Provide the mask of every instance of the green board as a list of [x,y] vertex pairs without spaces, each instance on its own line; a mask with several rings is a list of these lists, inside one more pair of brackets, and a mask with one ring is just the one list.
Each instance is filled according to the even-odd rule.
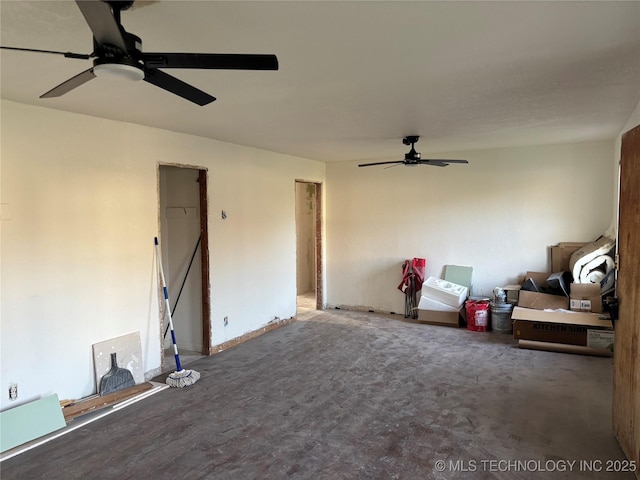
[[62,411],[57,394],[53,395],[0,412],[0,451],[1,453],[65,427],[66,423]]
[[473,267],[469,266],[446,265],[444,279],[452,283],[463,286],[467,287],[471,294],[471,286]]

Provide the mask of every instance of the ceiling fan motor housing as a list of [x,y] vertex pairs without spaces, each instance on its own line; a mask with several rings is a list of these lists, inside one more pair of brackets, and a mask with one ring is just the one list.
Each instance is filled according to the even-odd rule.
[[126,10],[132,6],[134,2],[133,0],[107,0],[106,3],[107,3],[115,10]]
[[411,145],[418,142],[419,138],[419,136],[405,136],[402,141],[404,145]]
[[99,45],[94,36],[94,51],[100,62],[105,63],[110,62],[108,61],[117,62],[129,58],[141,64],[142,66],[142,41],[140,37],[123,30],[121,32],[125,44],[126,50],[124,51],[120,48],[114,45],[108,44]]
[[103,75],[131,80],[141,80],[145,77],[144,70],[144,63],[142,59],[142,40],[137,36],[122,30],[122,34],[127,51],[123,51],[119,47],[108,44],[104,44],[99,47],[94,37],[94,48],[98,54],[93,62],[94,66],[94,74],[99,76]]

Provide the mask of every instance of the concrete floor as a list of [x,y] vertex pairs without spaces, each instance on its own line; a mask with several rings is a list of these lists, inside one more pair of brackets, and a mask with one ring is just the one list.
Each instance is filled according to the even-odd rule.
[[298,312],[304,312],[310,310],[316,310],[316,292],[307,292],[297,296],[297,306]]
[[[316,311],[316,296],[315,292],[307,292],[297,296],[297,317],[303,316],[308,317],[311,312]],[[181,366],[185,367],[198,360],[204,357],[200,352],[182,349],[179,349],[179,354]],[[167,374],[176,370],[176,365],[173,347],[164,348],[164,363],[163,374]]]
[[282,478],[331,479],[634,479],[634,474],[604,472],[608,462],[625,459],[611,432],[612,359],[517,349],[511,336],[412,323],[400,317],[343,311],[308,311],[300,313],[298,321],[219,354],[193,362],[189,367],[202,373],[199,383],[183,389],[167,389],[0,464],[2,480],[43,478],[158,479],[278,479]]
[[[185,367],[189,365],[195,361],[205,357],[199,352],[179,349],[179,354],[181,366]],[[163,373],[168,373],[176,371],[176,364],[175,360],[174,351],[172,347],[170,348],[164,349],[164,358],[165,362],[164,364]]]

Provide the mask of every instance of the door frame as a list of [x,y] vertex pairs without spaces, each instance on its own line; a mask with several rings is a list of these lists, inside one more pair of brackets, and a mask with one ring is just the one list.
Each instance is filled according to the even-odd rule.
[[[612,414],[613,432],[627,458],[636,463],[637,468],[640,464],[640,402],[640,347],[640,280],[637,275],[640,270],[640,211],[637,206],[640,199],[637,189],[637,181],[640,177],[640,124],[622,135],[619,170],[618,209],[618,220],[617,293],[619,304],[619,318],[615,324]],[[634,474],[640,479],[640,473],[637,469]]]
[[295,187],[298,183],[311,184],[315,185],[316,192],[315,197],[316,202],[315,221],[315,267],[316,299],[316,310],[324,310],[324,287],[323,280],[324,276],[323,253],[323,199],[323,183],[319,181],[300,179],[295,179],[294,186],[295,203],[297,203],[297,195],[295,195]]
[[[160,169],[163,167],[170,167],[194,170],[198,171],[199,206],[200,240],[201,284],[202,308],[202,349],[201,354],[207,356],[211,355],[211,299],[210,276],[210,264],[208,230],[208,170],[203,167],[194,165],[175,163],[159,163],[157,171],[158,187],[158,202],[159,214],[158,216],[159,226],[161,226],[162,216],[160,209],[160,197],[161,193],[160,178]],[[162,309],[160,315],[161,343],[161,348],[164,349],[164,339],[165,317]],[[161,238],[162,228],[159,228],[158,236]],[[162,356],[162,361],[164,364],[164,356]]]
[[203,340],[202,354],[207,356],[211,355],[211,300],[210,277],[209,247],[208,230],[208,174],[206,169],[199,169],[198,181],[199,187],[200,213],[200,246],[202,302],[202,342]]

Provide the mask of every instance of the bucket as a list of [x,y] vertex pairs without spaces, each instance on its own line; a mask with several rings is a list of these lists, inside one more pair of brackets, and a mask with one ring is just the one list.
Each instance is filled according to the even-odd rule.
[[491,302],[490,306],[491,312],[491,327],[494,332],[501,333],[512,333],[513,330],[511,316],[512,310],[514,305],[509,303],[499,303]]
[[488,330],[489,314],[489,305],[490,303],[488,299],[483,299],[479,300],[467,300],[465,305],[467,320],[467,329],[472,331],[485,332]]

